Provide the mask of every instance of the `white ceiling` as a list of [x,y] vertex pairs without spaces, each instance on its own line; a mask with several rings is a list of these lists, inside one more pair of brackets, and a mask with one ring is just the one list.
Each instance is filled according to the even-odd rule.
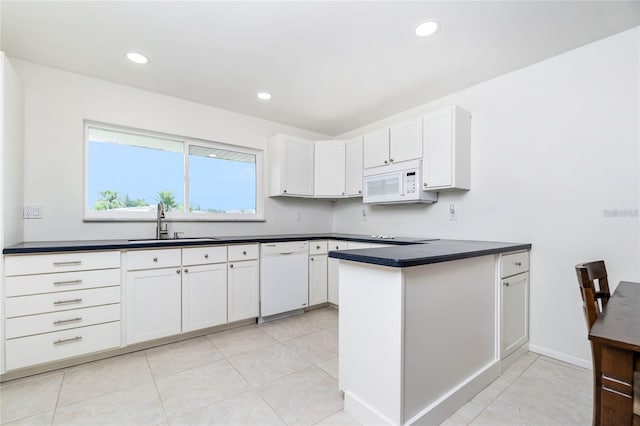
[[[133,86],[322,133],[333,136],[566,51],[640,24],[640,2],[602,1],[405,1],[359,2],[336,1],[262,2],[135,2],[35,2],[1,1],[2,48],[8,56]],[[419,39],[413,33],[416,24],[428,19],[439,20],[442,29],[431,38]],[[125,53],[136,50],[150,57],[151,62],[143,67],[126,61]],[[271,102],[259,101],[254,94],[262,89],[274,93]]]

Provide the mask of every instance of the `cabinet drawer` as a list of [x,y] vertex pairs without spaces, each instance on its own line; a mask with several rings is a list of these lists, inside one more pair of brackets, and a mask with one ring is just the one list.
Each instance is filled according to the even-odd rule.
[[7,340],[5,344],[6,350],[6,370],[12,370],[94,352],[119,347],[120,343],[120,321],[108,323],[19,338]]
[[332,240],[328,241],[328,249],[329,251],[334,250],[343,250],[347,249],[347,242],[345,241],[335,240]]
[[246,245],[232,245],[228,246],[228,261],[234,261],[249,260],[258,259],[259,255],[259,248],[258,244],[250,244]]
[[227,246],[211,246],[209,247],[202,247],[186,248],[182,250],[182,265],[192,265],[216,263],[223,263],[227,261]]
[[501,264],[501,277],[506,277],[525,272],[529,270],[529,252],[522,252],[518,253],[502,255]]
[[321,254],[325,254],[327,253],[328,241],[324,240],[318,240],[316,241],[309,241],[309,254],[312,255]]
[[10,255],[5,257],[5,276],[23,275],[43,273],[63,272],[85,270],[116,268],[120,267],[120,251],[109,251],[107,252],[83,252],[61,253],[53,253],[33,255]]
[[127,269],[132,270],[151,269],[180,266],[181,264],[181,249],[162,249],[158,250],[150,250],[128,251],[127,254]]
[[120,269],[107,269],[105,270],[83,271],[60,273],[31,275],[7,277],[5,295],[9,297],[34,294],[83,289],[99,287],[116,286],[120,284]]
[[5,302],[5,314],[7,318],[19,316],[61,311],[100,305],[116,303],[120,303],[120,286],[73,291],[69,291],[7,298]]
[[6,320],[6,338],[9,339],[38,334],[64,330],[120,320],[120,303],[113,304],[44,314],[12,318]]

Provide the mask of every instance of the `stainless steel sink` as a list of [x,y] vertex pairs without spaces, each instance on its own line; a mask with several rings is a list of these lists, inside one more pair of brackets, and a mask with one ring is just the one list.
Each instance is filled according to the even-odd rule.
[[218,238],[208,237],[195,237],[193,238],[189,238],[167,239],[160,239],[162,240],[154,239],[129,239],[128,242],[143,243],[147,243],[149,244],[167,242],[201,242],[214,241]]

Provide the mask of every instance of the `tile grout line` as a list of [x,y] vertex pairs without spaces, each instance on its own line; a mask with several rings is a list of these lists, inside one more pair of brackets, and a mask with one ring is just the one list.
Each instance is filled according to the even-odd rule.
[[62,372],[62,376],[61,378],[55,405],[54,407],[53,414],[51,420],[50,425],[53,425],[55,423],[55,419],[57,412],[61,394],[61,392],[64,382],[64,380],[66,376],[66,370],[65,368]]
[[172,424],[171,423],[167,414],[165,405],[157,385],[156,378],[151,367],[148,357],[146,352],[145,351],[144,356],[151,376],[154,384],[154,387],[158,396],[165,418],[165,419],[168,424]]

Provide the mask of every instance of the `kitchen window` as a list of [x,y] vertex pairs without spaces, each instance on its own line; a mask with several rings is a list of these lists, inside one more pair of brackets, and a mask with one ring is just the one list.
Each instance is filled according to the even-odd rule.
[[198,221],[264,220],[261,185],[262,151],[238,146],[118,127],[85,121],[85,220],[114,220],[137,221],[155,220],[157,202],[163,202],[168,220]]

